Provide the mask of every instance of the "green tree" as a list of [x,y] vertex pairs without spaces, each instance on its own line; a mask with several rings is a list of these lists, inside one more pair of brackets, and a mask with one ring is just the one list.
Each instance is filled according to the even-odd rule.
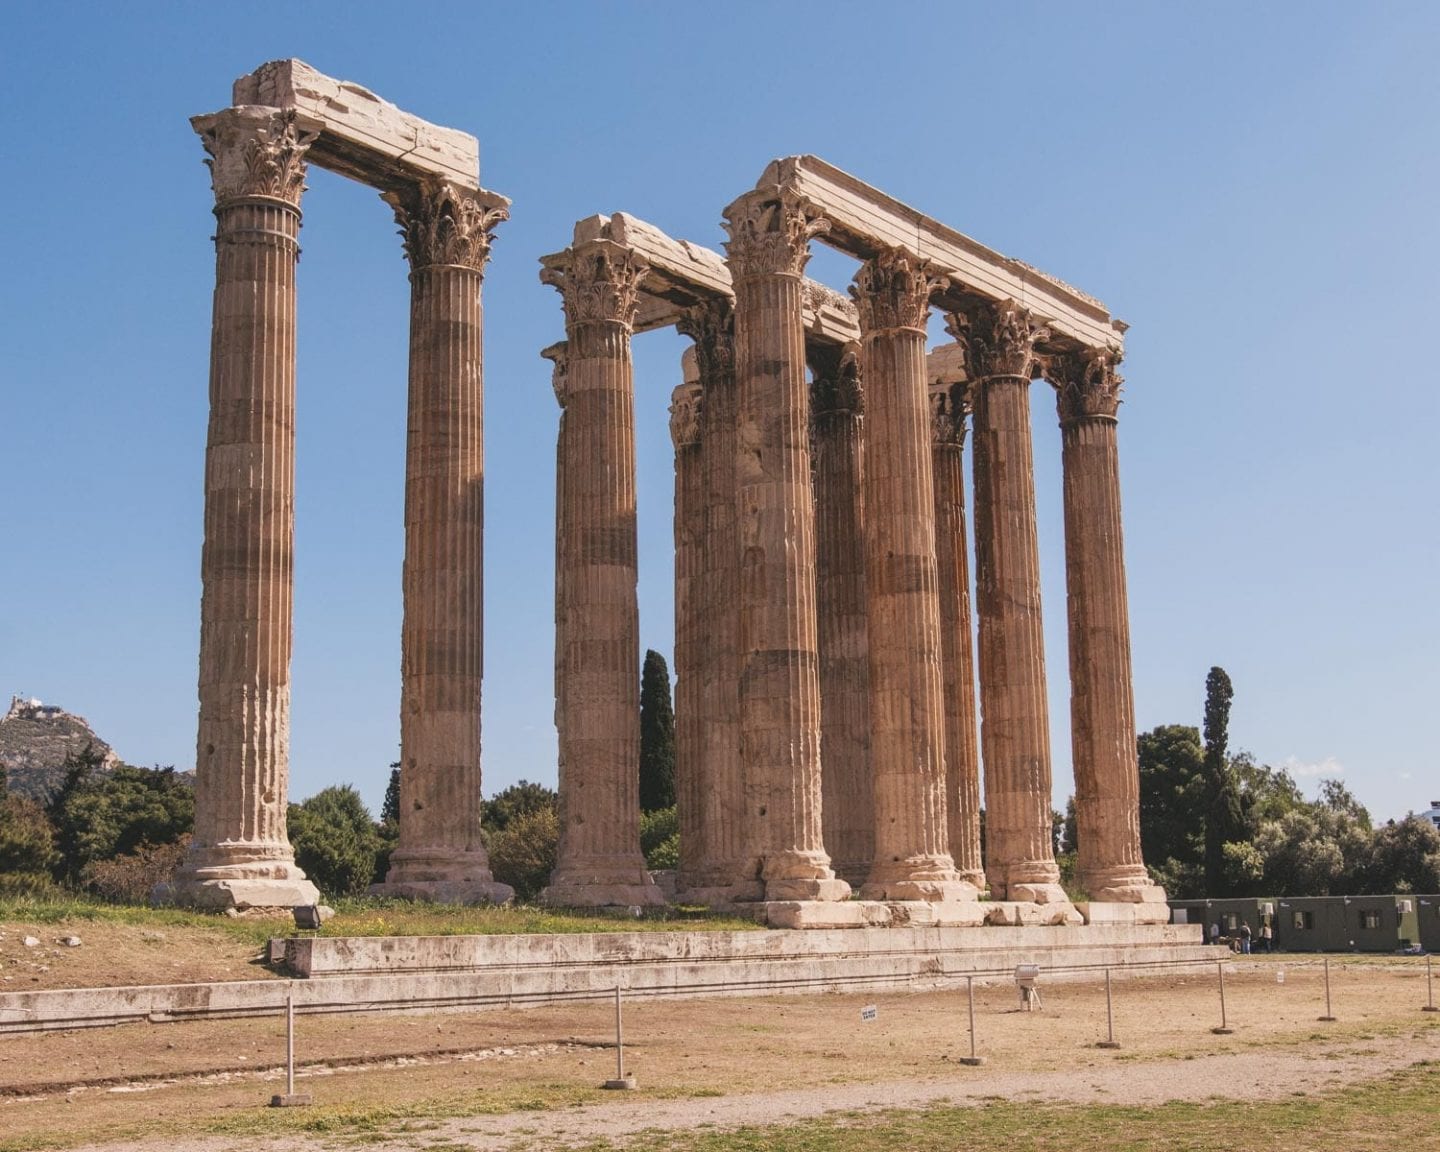
[[90,772],[81,764],[73,766],[60,790],[52,797],[51,817],[59,859],[55,869],[56,879],[73,886],[83,883],[87,867],[95,862],[133,853],[143,845],[157,846],[172,844],[194,829],[194,793],[190,781],[170,768],[147,769],[122,765],[108,772]]
[[674,806],[664,809],[642,813],[640,821],[640,846],[648,868],[655,869],[674,868],[678,866],[679,841],[678,816]]
[[639,789],[640,807],[643,812],[658,811],[675,806],[675,721],[671,699],[670,680],[664,657],[654,650],[647,650],[643,666],[640,696],[640,780]]
[[48,877],[57,859],[50,822],[39,804],[26,797],[0,792],[0,874]]
[[359,894],[376,879],[377,861],[382,845],[380,835],[360,795],[351,785],[329,787],[300,803],[288,805],[288,819],[290,838],[297,864],[327,897],[340,897]]
[[1369,815],[1339,782],[1322,782],[1320,801],[1298,804],[1277,818],[1261,821],[1254,834],[1254,846],[1263,860],[1263,874],[1258,883],[1249,886],[1250,891],[1283,896],[1319,896],[1357,893],[1373,836]]
[[1225,849],[1226,843],[1244,843],[1248,838],[1243,804],[1236,777],[1228,758],[1228,725],[1233,689],[1230,679],[1222,668],[1213,666],[1207,677],[1204,716],[1204,766],[1206,785],[1204,832],[1204,873],[1206,894],[1213,897],[1229,895],[1234,889],[1229,879]]
[[554,790],[539,784],[522,780],[498,793],[488,801],[482,801],[482,827],[491,835],[505,831],[512,822],[521,816],[545,810],[555,812],[558,804],[558,794]]
[[1204,776],[1204,751],[1199,730],[1193,726],[1163,725],[1139,735],[1137,744],[1140,790],[1140,825],[1143,857],[1156,880],[1175,898],[1203,897]]
[[489,853],[492,873],[496,880],[513,887],[518,901],[527,902],[535,900],[547,884],[556,864],[558,847],[559,821],[553,805],[520,812],[509,819],[505,827],[491,837]]
[[1410,814],[1400,821],[1392,821],[1375,831],[1363,872],[1362,890],[1371,894],[1440,892],[1440,832],[1427,819]]
[[382,804],[380,823],[383,828],[398,829],[400,810],[400,762],[393,762],[390,766],[390,773]]

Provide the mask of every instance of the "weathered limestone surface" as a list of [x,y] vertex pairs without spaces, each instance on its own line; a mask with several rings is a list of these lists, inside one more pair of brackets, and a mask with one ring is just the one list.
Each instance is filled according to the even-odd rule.
[[972,624],[963,463],[966,416],[968,412],[968,386],[964,379],[952,383],[943,375],[938,379],[931,364],[932,461],[934,474],[936,546],[943,666],[946,744],[946,788],[949,847],[959,877],[982,890],[986,884],[980,846],[980,774],[973,664]]
[[509,900],[514,891],[493,881],[481,835],[481,686],[483,666],[483,377],[481,283],[491,244],[491,229],[508,215],[503,199],[445,182],[431,181],[405,192],[385,194],[395,211],[411,267],[410,365],[403,587],[400,836],[385,883],[374,887],[379,894],[468,902]]
[[639,847],[638,757],[639,739],[639,678],[633,382],[630,342],[639,281],[647,269],[632,252],[578,226],[575,245],[563,256],[549,259],[541,278],[561,290],[566,314],[567,334],[564,407],[562,545],[557,561],[565,570],[556,577],[565,595],[558,634],[563,724],[561,731],[560,836],[557,865],[543,899],[551,904],[571,906],[646,905],[664,901],[647,873]]
[[694,341],[693,358],[701,393],[699,437],[704,506],[703,564],[696,607],[701,613],[698,665],[701,741],[697,791],[692,798],[694,811],[687,816],[682,802],[680,819],[692,832],[682,834],[682,858],[678,883],[687,901],[717,904],[760,898],[760,848],[753,823],[747,819],[745,783],[740,750],[739,653],[739,543],[736,498],[736,396],[733,309],[729,297],[718,297],[686,309],[677,322],[678,329]]
[[293,580],[296,265],[306,153],[316,126],[297,114],[249,108],[232,109],[191,121],[209,154],[217,222],[203,550],[195,832],[184,864],[174,883],[156,889],[158,900],[213,907],[291,906],[318,902],[318,892],[295,863],[286,828]]
[[757,190],[781,186],[810,205],[813,212],[829,224],[826,242],[862,260],[897,246],[931,262],[937,273],[950,278],[950,290],[935,297],[946,309],[963,308],[976,299],[996,304],[1019,299],[1038,315],[1045,317],[1053,334],[1067,344],[1096,348],[1118,345],[1128,325],[1112,317],[1100,301],[1023,262],[1005,256],[939,222],[811,154],[772,160],[757,183]]
[[1164,905],[1164,893],[1151,882],[1142,860],[1139,818],[1140,805],[1127,600],[1120,501],[1116,416],[1121,382],[1113,352],[1099,351],[1050,359],[1046,374],[1055,385],[1062,433],[1065,532],[1068,592],[1072,738],[1079,847],[1078,879],[1093,900]]
[[748,194],[726,209],[729,260],[735,288],[735,334],[738,405],[737,498],[740,532],[740,705],[742,761],[746,778],[747,812],[765,849],[762,876],[766,900],[845,899],[850,887],[834,877],[822,844],[819,745],[819,693],[815,599],[815,545],[809,445],[808,385],[806,381],[801,278],[814,225],[798,201],[777,189]]
[[707,512],[702,437],[703,394],[693,348],[683,357],[684,381],[673,390],[670,411],[670,429],[675,451],[674,534],[675,548],[675,786],[681,850],[678,885],[691,886],[704,870],[700,863],[715,856],[710,840],[717,823],[706,787],[705,740],[703,702],[706,649],[705,554]]
[[824,842],[837,875],[856,888],[867,879],[875,853],[874,793],[870,763],[870,740],[863,472],[863,400],[858,345],[836,346],[812,342],[806,347],[811,369],[812,450],[817,543],[817,610],[821,719],[822,807]]
[[874,861],[860,896],[868,900],[961,900],[975,898],[975,886],[959,881],[948,848],[945,787],[944,715],[929,404],[923,352],[930,293],[938,284],[927,264],[901,249],[890,249],[862,264],[852,291],[859,307],[866,400],[865,524],[871,750],[875,809]]
[[996,898],[1041,903],[1065,901],[1051,839],[1051,771],[1031,439],[1029,388],[1035,365],[1034,347],[1044,329],[1028,312],[1011,302],[996,306],[978,304],[950,318],[950,331],[966,346],[975,384],[973,398],[976,535],[982,728],[987,824],[986,872]]
[[320,128],[311,161],[382,190],[403,190],[419,182],[438,178],[471,189],[478,188],[479,170],[478,140],[466,133],[432,124],[401,110],[356,83],[332,79],[295,58],[269,62],[234,82],[232,97],[234,105],[262,105],[301,112]]

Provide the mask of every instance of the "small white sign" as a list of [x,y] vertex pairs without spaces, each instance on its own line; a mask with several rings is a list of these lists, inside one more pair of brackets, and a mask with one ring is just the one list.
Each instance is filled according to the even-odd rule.
[[1276,975],[1276,984],[1284,984],[1285,980],[1285,973],[1283,969],[1281,970],[1277,970]]
[[878,1016],[878,1008],[874,1005],[868,1005],[861,1008],[861,1018],[862,1022],[874,1022]]

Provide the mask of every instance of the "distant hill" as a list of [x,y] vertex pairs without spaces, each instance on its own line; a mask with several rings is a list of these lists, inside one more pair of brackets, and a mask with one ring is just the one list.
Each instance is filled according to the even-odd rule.
[[64,781],[66,759],[84,753],[87,747],[100,757],[100,770],[109,771],[121,763],[111,746],[99,737],[84,719],[54,705],[14,697],[8,712],[0,720],[0,764],[5,767],[8,790],[17,794],[28,796],[42,803]]

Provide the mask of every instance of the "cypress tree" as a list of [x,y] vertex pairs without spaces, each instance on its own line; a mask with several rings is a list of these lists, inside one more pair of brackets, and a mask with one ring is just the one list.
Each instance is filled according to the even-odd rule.
[[645,812],[657,811],[675,806],[675,721],[671,699],[670,680],[666,661],[657,651],[647,650],[643,666],[640,699],[640,725],[641,729],[639,779],[640,808]]

